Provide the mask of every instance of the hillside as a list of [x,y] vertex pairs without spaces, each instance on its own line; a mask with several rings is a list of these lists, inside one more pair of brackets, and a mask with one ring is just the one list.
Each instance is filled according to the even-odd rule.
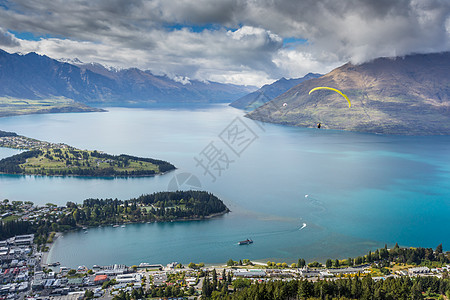
[[50,148],[52,149],[31,150],[0,160],[0,173],[11,174],[59,176],[86,176],[101,177],[105,176],[112,177],[122,176],[126,177],[133,176],[151,176],[169,171],[176,168],[169,163],[164,161],[147,158],[143,158],[126,155],[121,155],[117,156],[93,151],[82,150],[71,148]]
[[287,91],[288,90],[293,87],[304,81],[322,76],[321,74],[309,73],[302,78],[290,79],[282,78],[275,82],[274,83],[265,85],[259,89],[247,95],[246,95],[231,103],[230,106],[248,111],[251,111],[266,103]]
[[83,64],[79,63],[73,64],[52,59],[46,56],[42,56],[32,52],[25,55],[17,54],[10,54],[0,49],[0,97],[7,97],[17,99],[50,99],[62,97],[87,104],[98,103],[126,104],[156,102],[229,102],[245,95],[254,88],[211,82],[205,82],[193,80],[188,81],[184,80],[175,81],[165,76],[156,76],[149,71],[145,71],[134,68],[120,70],[108,69],[98,64]]
[[[389,134],[412,135],[450,135],[450,52],[432,54],[419,54],[393,58],[378,58],[373,61],[359,65],[348,63],[319,78],[303,82],[271,101],[246,116],[250,118],[267,122],[304,127],[315,127],[319,121],[323,128]],[[350,98],[353,107],[349,108],[346,100],[334,91],[321,90],[308,94],[311,89],[320,86],[326,86],[339,89]]]
[[19,115],[30,114],[60,113],[77,112],[102,112],[106,110],[91,107],[85,104],[77,102],[73,100],[61,97],[49,99],[38,99],[34,100],[26,99],[21,99],[5,97],[0,97],[0,117]]
[[103,176],[115,177],[118,176],[151,176],[167,172],[176,169],[175,166],[165,161],[149,158],[143,158],[123,154],[119,155],[110,155],[102,152],[77,149],[62,143],[52,143],[38,140],[18,135],[13,132],[0,131],[0,147],[6,147],[16,149],[23,149],[27,151],[0,160],[0,173],[9,174],[39,175],[90,176],[98,177]]

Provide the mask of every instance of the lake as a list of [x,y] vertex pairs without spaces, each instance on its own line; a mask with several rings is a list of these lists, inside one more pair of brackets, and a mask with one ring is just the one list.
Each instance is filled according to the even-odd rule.
[[[413,137],[409,136],[389,136],[327,130],[299,128],[257,123],[244,117],[242,111],[223,105],[193,107],[109,108],[107,113],[82,113],[35,115],[0,118],[0,129],[51,142],[61,142],[83,149],[100,150],[113,154],[126,154],[167,160],[176,166],[178,170],[160,176],[140,178],[100,178],[0,175],[0,199],[30,201],[42,205],[49,202],[63,206],[67,201],[80,202],[88,198],[111,198],[128,199],[143,194],[177,188],[200,188],[216,194],[231,209],[231,213],[212,220],[145,224],[129,224],[124,228],[90,228],[86,235],[82,231],[66,233],[56,241],[49,254],[49,261],[60,261],[64,266],[123,264],[188,262],[222,263],[230,259],[272,260],[291,263],[302,257],[309,261],[362,255],[385,244],[392,245],[435,247],[441,242],[447,250],[450,239],[450,136]],[[19,151],[0,147],[0,157],[6,157]],[[254,244],[238,247],[237,241],[253,238]]]

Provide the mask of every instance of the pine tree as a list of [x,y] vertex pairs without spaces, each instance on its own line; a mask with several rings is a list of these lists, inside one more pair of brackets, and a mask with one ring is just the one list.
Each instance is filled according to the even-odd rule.
[[217,275],[216,270],[214,267],[212,274],[213,278],[212,286],[212,290],[216,290],[218,281],[217,279]]
[[206,276],[203,283],[202,292],[202,298],[205,299],[209,298],[211,296],[212,290],[212,289],[210,285],[209,277],[207,276]]
[[337,258],[334,263],[334,265],[337,269],[340,265],[339,261]]
[[226,279],[226,270],[224,267],[222,275],[222,280],[225,281]]

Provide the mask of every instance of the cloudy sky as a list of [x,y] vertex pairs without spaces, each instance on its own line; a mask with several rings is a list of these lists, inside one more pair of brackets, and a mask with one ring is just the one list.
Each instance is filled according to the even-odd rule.
[[32,51],[55,58],[78,58],[84,62],[96,62],[121,68],[136,67],[151,71],[156,74],[259,86],[282,77],[291,78],[301,77],[310,72],[325,73],[348,61],[359,63],[381,56],[395,56],[413,53],[424,53],[450,50],[450,0],[444,0],[147,0],[0,0],[0,48],[6,51],[26,53]]

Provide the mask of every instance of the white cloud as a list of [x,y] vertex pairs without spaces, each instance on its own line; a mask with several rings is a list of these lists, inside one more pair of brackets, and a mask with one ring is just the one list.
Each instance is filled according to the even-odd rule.
[[180,76],[177,76],[173,77],[173,79],[174,81],[182,83],[184,85],[191,84],[190,79],[187,77]]
[[289,78],[297,78],[302,77],[313,70],[315,70],[312,72],[324,74],[330,70],[330,67],[337,67],[343,63],[343,62],[338,61],[336,56],[332,56],[328,57],[328,60],[319,60],[312,54],[305,51],[301,51],[289,49],[281,49],[275,57],[274,62],[278,68],[284,70],[284,77]]
[[[95,1],[75,0],[34,0],[14,0],[6,3],[8,10],[0,6],[0,46],[7,51],[34,51],[55,58],[78,58],[86,62],[94,62],[121,67],[137,67],[150,70],[155,73],[175,77],[259,85],[275,80],[281,77],[298,77],[310,72],[324,73],[349,60],[359,63],[381,56],[392,56],[420,52],[450,51],[450,2],[446,0],[350,0],[346,1],[324,0],[155,0],[146,1],[134,0],[99,0]],[[6,31],[28,32],[45,37],[38,41],[21,40]],[[283,48],[284,38],[307,39],[306,43],[295,48]]]

